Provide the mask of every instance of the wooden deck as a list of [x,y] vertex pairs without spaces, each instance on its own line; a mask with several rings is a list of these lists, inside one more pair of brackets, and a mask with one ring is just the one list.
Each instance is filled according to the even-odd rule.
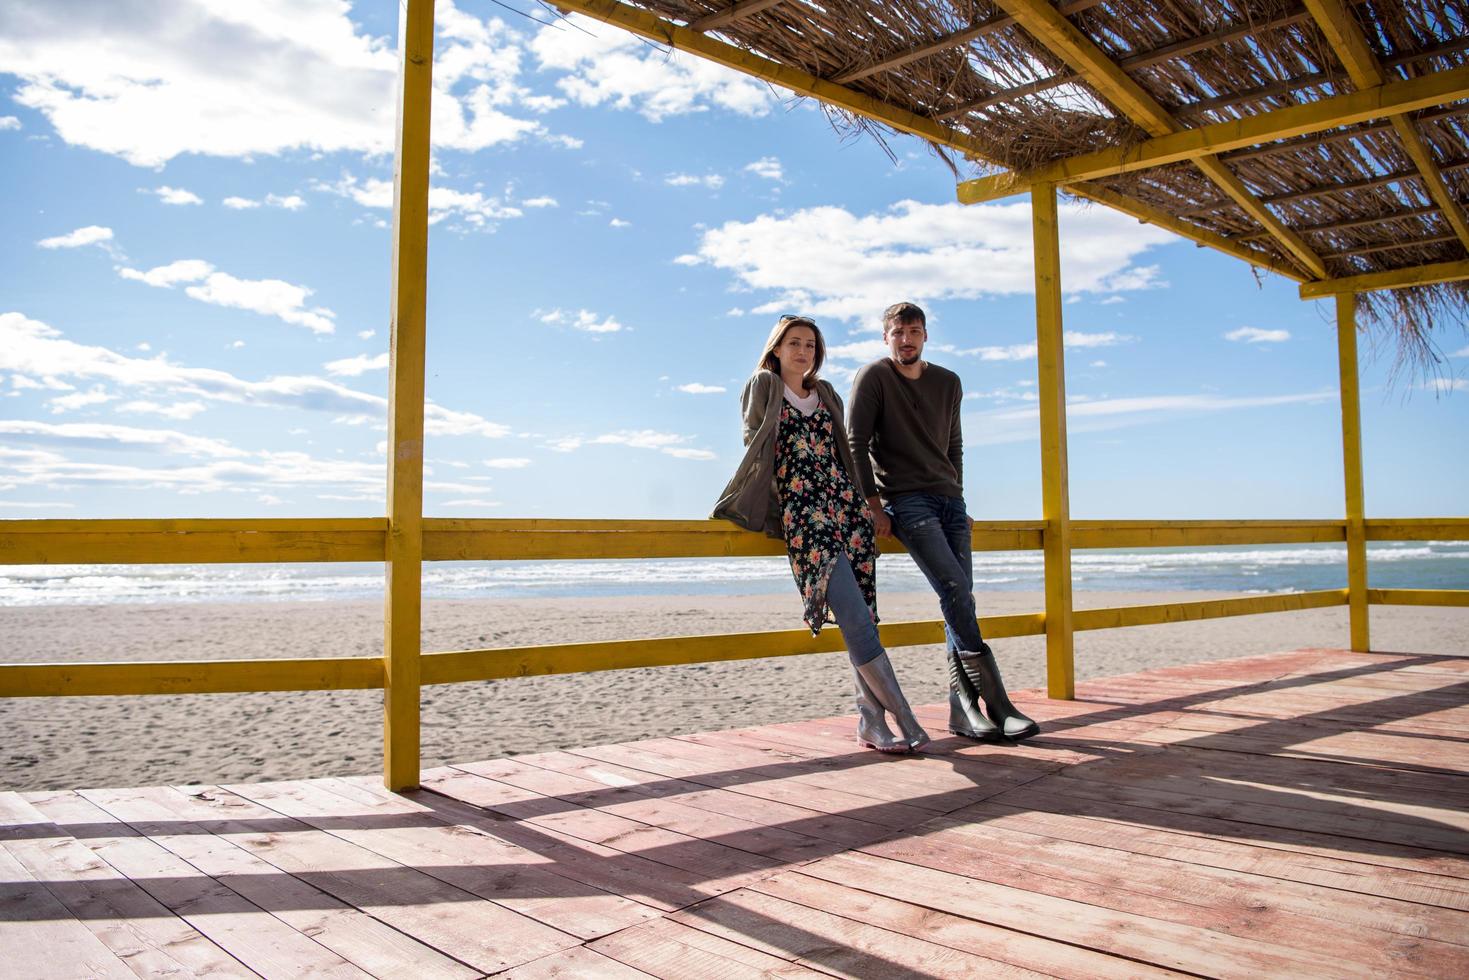
[[[1469,975],[1469,658],[1308,650],[1142,673],[1080,685],[1075,703],[1019,698],[1047,731],[1022,747],[986,747],[944,737],[917,758],[889,758],[855,748],[850,717],[483,761],[427,772],[423,790],[395,797],[370,777],[243,785],[0,794],[0,973],[5,976],[530,977],[1026,977]],[[947,717],[937,706],[920,714],[937,735]]]

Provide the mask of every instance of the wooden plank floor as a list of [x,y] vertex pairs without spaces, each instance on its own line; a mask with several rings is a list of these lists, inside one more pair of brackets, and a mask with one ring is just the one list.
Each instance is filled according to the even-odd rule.
[[[1469,657],[1304,650],[1134,674],[1082,684],[1073,703],[1017,698],[1046,730],[1024,746],[980,746],[946,736],[915,757],[889,758],[855,748],[850,717],[543,753],[430,770],[416,793],[389,795],[371,778],[331,778],[266,784],[0,793],[0,973],[6,977],[249,976],[282,977],[842,977],[1469,976]],[[919,712],[934,734],[943,732],[947,710],[935,705]]]

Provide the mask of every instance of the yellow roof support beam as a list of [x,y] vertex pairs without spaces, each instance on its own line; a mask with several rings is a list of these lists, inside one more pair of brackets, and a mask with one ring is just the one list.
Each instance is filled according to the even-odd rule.
[[1301,285],[1299,291],[1300,299],[1315,299],[1346,293],[1355,293],[1418,286],[1469,279],[1469,260],[1454,261],[1364,274],[1356,276],[1310,282]]
[[1034,184],[1058,181],[1075,182],[1149,169],[1171,163],[1225,152],[1469,98],[1469,67],[1462,67],[1303,104],[1174,133],[1124,148],[1109,148],[1056,161],[1025,174],[1007,172],[958,184],[959,200],[964,203],[981,203],[1025,192]]
[[[1010,13],[1025,30],[1065,61],[1109,102],[1155,137],[1180,132],[1184,127],[1174,119],[1168,110],[1128,76],[1103,50],[1071,24],[1048,0],[996,0],[998,6]],[[1302,266],[1321,279],[1327,275],[1325,264],[1301,237],[1292,231],[1263,204],[1223,162],[1202,155],[1194,160],[1203,173],[1274,237]]]
[[[1358,88],[1363,89],[1383,85],[1389,80],[1342,0],[1305,0],[1305,5]],[[1463,246],[1469,251],[1469,224],[1459,203],[1453,198],[1429,147],[1423,139],[1414,121],[1404,113],[1394,113],[1389,118],[1408,155],[1421,175],[1427,190]]]
[[1281,262],[1273,255],[1209,231],[1141,202],[1096,185],[1079,184],[1066,188],[1070,193],[1105,205],[1136,218],[1140,221],[1166,229],[1206,247],[1210,247],[1256,266],[1275,272],[1299,282],[1307,281],[1306,276],[1292,266]]
[[809,96],[891,127],[957,150],[975,159],[993,163],[985,146],[978,140],[933,120],[771,59],[745,51],[735,46],[616,0],[552,0],[558,8],[583,14],[674,49],[683,50],[714,62],[781,86],[799,94]]

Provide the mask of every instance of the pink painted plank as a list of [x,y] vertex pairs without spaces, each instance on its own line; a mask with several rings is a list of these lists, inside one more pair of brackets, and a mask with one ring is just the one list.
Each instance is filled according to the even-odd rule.
[[498,980],[565,980],[569,978],[604,978],[608,980],[648,980],[652,975],[636,969],[586,947],[582,946],[552,954],[497,975]]
[[562,933],[459,889],[224,790],[212,787],[194,789],[190,794],[170,789],[171,799],[139,791],[84,791],[84,795],[125,821],[157,822],[170,812],[173,818],[199,823],[284,873],[298,878],[452,958],[484,972],[495,972],[577,944],[575,937]]
[[1039,978],[1044,974],[875,926],[823,910],[840,907],[833,896],[820,909],[742,888],[673,915],[672,920],[823,972],[846,977],[875,977],[915,980],[934,977]]
[[727,980],[742,978],[779,978],[783,980],[815,980],[829,976],[748,946],[665,918],[640,925],[590,944],[590,948],[664,980],[682,980],[689,977],[715,977]]
[[[1068,943],[1170,969],[1207,976],[1255,978],[1264,975],[1304,975],[1373,977],[1379,974],[1332,957],[1246,939],[1124,911],[1119,911],[994,883],[908,861],[891,860],[864,853],[850,853],[818,861],[802,869],[802,873],[862,890],[879,891],[901,887],[926,902],[956,915],[1043,937],[1064,937]],[[923,858],[918,841],[910,841],[909,856]]]
[[752,890],[812,908],[828,909],[843,916],[949,948],[965,951],[1015,966],[1060,977],[1125,978],[1184,976],[1178,973],[1042,937],[1025,934],[956,915],[889,879],[873,881],[868,887],[882,890],[876,894],[795,872],[787,872],[751,886]]
[[655,827],[785,862],[805,861],[833,851],[829,842],[781,828],[768,826],[728,814],[703,810],[672,800],[649,797],[622,786],[609,787],[584,777],[528,765],[517,759],[498,759],[488,762],[469,763],[455,767],[569,804],[616,815]]
[[[689,905],[734,886],[709,883],[704,876],[570,836],[553,829],[521,823],[429,788],[404,794],[447,822],[482,830],[550,860],[557,873],[589,885],[623,895],[664,911]],[[452,788],[454,783],[478,778],[456,770],[425,770],[422,779]]]
[[445,824],[419,804],[386,791],[375,777],[358,780],[329,779],[226,787],[233,792],[356,845],[583,940],[603,935],[658,915],[658,910],[556,874],[543,857],[486,833]]
[[[156,900],[253,971],[263,976],[299,976],[345,978],[364,978],[369,976],[344,958],[280,920],[129,827],[117,826],[115,834],[107,830],[108,819],[94,807],[85,824],[89,829],[85,844],[96,854],[149,893]],[[76,806],[89,801],[78,795]],[[49,818],[60,819],[56,814],[47,812]]]
[[[1044,894],[1308,951],[1327,948],[1388,973],[1410,970],[1448,976],[1469,964],[1469,920],[1464,913],[1362,894],[1343,895],[1334,889],[1189,863],[1187,851],[1158,855],[1123,852],[1110,846],[1074,842],[1025,832],[1023,818],[1002,827],[999,821],[976,824],[944,818],[933,822],[918,845],[918,863]],[[864,851],[907,860],[914,853],[906,841],[868,846]]]
[[[175,811],[166,805],[157,811],[158,821],[137,824],[151,834],[138,834],[138,829],[76,794],[36,794],[43,799],[38,804],[62,826],[86,837],[145,836],[244,898],[374,976],[398,976],[410,972],[413,976],[441,980],[461,980],[477,973],[293,876],[281,874],[277,869],[195,823],[173,817]],[[159,788],[130,792],[166,802],[173,797],[172,791]]]
[[454,777],[430,771],[420,777],[423,787],[534,827],[555,831],[572,838],[601,845],[695,874],[705,885],[720,890],[737,887],[768,869],[777,866],[777,862],[715,843],[656,828],[612,814],[565,805],[456,768]]
[[0,793],[0,841],[15,859],[110,950],[139,972],[162,975],[199,973],[222,977],[255,977],[253,973],[57,825],[29,801],[14,793]]
[[[1126,783],[1054,776],[1033,788],[1051,797],[1078,801],[1075,805],[1089,808],[1099,803],[1122,805],[1148,816],[1160,826],[1209,826],[1213,832],[1268,846],[1354,859],[1362,862],[1459,877],[1469,877],[1469,867],[1462,856],[1396,841],[1343,836],[1332,828],[1311,820],[1309,811],[1276,808],[1268,810],[1192,795],[1140,788]],[[995,798],[993,802],[1023,806],[1032,787],[1023,787]]]
[[621,787],[650,798],[676,799],[685,805],[773,826],[779,826],[803,835],[849,846],[869,842],[886,835],[887,831],[876,825],[785,803],[709,787],[688,780],[658,775],[561,751],[515,756],[516,761],[536,767],[579,776],[604,786]]
[[575,754],[598,761],[607,761],[658,774],[673,775],[714,788],[782,802],[892,828],[910,827],[931,815],[931,811],[861,795],[833,784],[821,767],[806,763],[779,763],[763,753],[731,750],[728,746],[712,746],[671,738],[620,745],[607,745],[573,750]]
[[951,815],[956,819],[968,819],[1083,843],[1093,843],[1131,852],[1164,856],[1180,855],[1191,864],[1246,872],[1461,911],[1469,911],[1469,881],[1436,874],[1392,868],[1328,855],[1318,848],[1309,853],[1239,839],[1237,825],[1200,818],[1157,821],[1157,811],[1049,795],[1039,790],[1009,796],[1014,805],[985,802]]
[[38,980],[60,976],[99,978],[103,980],[134,980],[136,975],[95,934],[74,918],[56,899],[46,886],[35,880],[5,848],[0,847],[0,952],[4,958],[6,976],[18,980]]

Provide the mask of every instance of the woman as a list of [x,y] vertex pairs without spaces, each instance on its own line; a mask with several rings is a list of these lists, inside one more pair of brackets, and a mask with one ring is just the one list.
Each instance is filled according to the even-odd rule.
[[[746,454],[711,515],[786,541],[792,570],[805,604],[804,618],[815,636],[828,621],[840,626],[856,678],[859,742],[880,752],[912,752],[929,740],[903,695],[878,634],[874,584],[876,555],[871,515],[852,481],[854,466],[843,425],[843,404],[829,383],[816,378],[826,355],[823,337],[811,318],[787,315],[780,318],[766,342],[756,370],[743,389],[742,400]],[[895,717],[903,737],[894,736],[884,718],[884,709]]]

